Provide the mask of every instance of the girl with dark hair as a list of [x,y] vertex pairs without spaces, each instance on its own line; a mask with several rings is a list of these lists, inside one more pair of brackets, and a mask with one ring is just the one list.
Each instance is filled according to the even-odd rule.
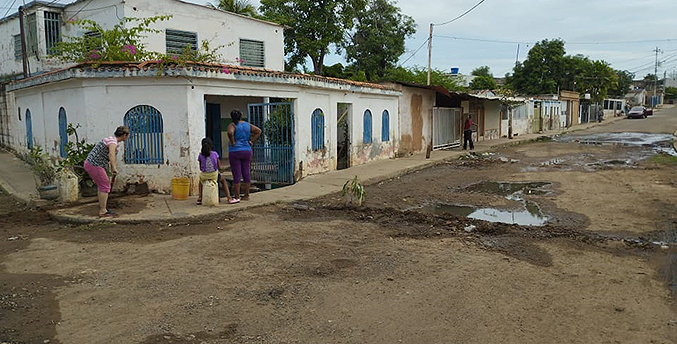
[[207,180],[213,180],[214,182],[221,181],[229,203],[235,203],[239,202],[239,199],[234,199],[231,197],[225,177],[219,174],[220,165],[218,153],[213,150],[213,141],[209,138],[203,138],[201,151],[198,157],[199,165],[200,163],[199,190],[199,196],[196,203],[198,205],[202,205],[202,198],[203,190],[202,183]]
[[227,132],[229,139],[229,161],[233,177],[233,189],[234,197],[239,200],[240,194],[240,182],[244,179],[244,195],[241,200],[248,200],[251,181],[250,174],[250,168],[252,156],[252,145],[261,136],[261,129],[243,120],[241,111],[234,110],[230,112],[232,122],[228,127]]
[[118,175],[117,162],[117,150],[119,143],[129,138],[130,132],[128,127],[124,126],[119,126],[115,131],[113,136],[107,137],[97,143],[88,155],[84,163],[84,168],[97,186],[98,190],[99,212],[99,217],[111,217],[116,215],[107,208],[108,196],[111,190],[111,183],[105,169],[109,168],[112,175]]

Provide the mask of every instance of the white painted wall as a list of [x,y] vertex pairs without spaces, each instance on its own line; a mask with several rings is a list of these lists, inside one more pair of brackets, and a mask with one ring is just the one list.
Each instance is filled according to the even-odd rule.
[[172,0],[127,0],[125,6],[128,17],[149,17],[159,15],[172,14],[174,18],[155,24],[155,28],[162,30],[160,34],[149,34],[147,39],[148,49],[154,51],[165,52],[165,29],[173,29],[197,32],[199,42],[206,40],[210,42],[210,47],[214,48],[224,45],[219,51],[230,64],[238,64],[235,59],[239,57],[239,39],[263,40],[266,59],[264,68],[274,70],[284,70],[284,46],[283,27],[278,25],[227,12],[210,9],[204,6]]
[[[171,186],[171,177],[195,175],[197,167],[190,164],[191,144],[191,130],[196,130],[188,120],[187,98],[189,86],[171,79],[137,78],[139,79],[109,79],[71,80],[20,90],[13,92],[16,99],[14,107],[21,107],[22,113],[30,108],[32,114],[34,146],[42,146],[52,157],[59,157],[58,109],[63,106],[66,111],[69,123],[82,125],[77,134],[91,143],[95,143],[107,136],[112,136],[117,126],[122,125],[125,113],[135,105],[150,105],[159,110],[163,117],[164,131],[163,140],[165,164],[159,165],[124,164],[124,144],[118,149],[118,163],[121,181],[130,183],[148,181],[151,188],[157,190],[169,190]],[[12,127],[18,129],[18,135],[13,136],[14,148],[26,152],[25,115],[22,115],[22,121],[15,120]],[[204,121],[202,116],[198,122],[204,132]],[[70,136],[71,142],[76,139]]]
[[[353,105],[351,156],[351,166],[375,160],[394,157],[398,141],[398,92],[394,91],[332,84],[318,81],[314,87],[286,82],[272,83],[243,80],[223,73],[214,73],[202,78],[150,77],[113,77],[116,72],[86,72],[87,77],[67,79],[12,91],[9,96],[17,98],[10,103],[13,108],[31,109],[33,120],[34,145],[44,146],[51,155],[58,157],[58,109],[64,106],[70,123],[81,123],[80,136],[93,143],[111,135],[117,126],[122,125],[125,113],[136,105],[152,105],[162,114],[164,126],[163,143],[165,164],[156,165],[123,164],[124,144],[119,151],[120,184],[148,181],[150,189],[170,191],[172,177],[191,176],[194,189],[199,169],[195,161],[205,134],[205,100],[220,96],[241,97],[238,107],[250,101],[260,102],[264,97],[293,99],[295,115],[295,165],[297,170],[301,162],[303,172],[302,176],[336,169],[337,103],[349,103]],[[325,152],[315,152],[311,150],[311,113],[318,107],[325,113]],[[367,108],[373,113],[373,144],[362,143],[362,115]],[[12,125],[19,131],[13,132],[14,149],[25,151],[25,123],[17,121]],[[381,115],[384,109],[390,113],[390,142],[381,142]]]
[[[37,6],[28,9],[26,13],[36,12],[39,53],[37,58],[32,56],[29,60],[31,73],[65,67],[69,65],[49,58],[46,54],[44,20],[44,11],[61,12],[63,24],[61,28],[63,40],[68,36],[81,36],[85,31],[72,24],[72,20],[86,19],[95,21],[106,29],[110,29],[124,17],[143,18],[152,16],[172,14],[172,19],[155,23],[154,28],[162,32],[148,34],[145,40],[148,50],[165,53],[165,29],[174,29],[198,33],[198,42],[209,40],[211,49],[222,46],[218,51],[227,63],[239,65],[236,60],[239,56],[239,39],[263,40],[266,59],[264,68],[283,71],[284,67],[284,45],[283,26],[235,14],[208,8],[200,5],[173,0],[94,0],[82,1],[69,5],[62,9]],[[14,44],[12,36],[19,33],[19,21],[17,17],[0,22],[0,61],[0,75],[23,72],[21,60],[14,60]],[[136,22],[129,22],[126,27],[134,26]]]

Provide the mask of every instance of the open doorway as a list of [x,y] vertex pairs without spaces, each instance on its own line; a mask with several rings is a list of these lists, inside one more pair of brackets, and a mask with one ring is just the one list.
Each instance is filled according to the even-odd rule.
[[344,103],[338,103],[337,106],[337,169],[340,170],[350,167],[350,138],[351,128],[352,108],[352,104]]
[[222,135],[221,133],[223,130],[221,123],[221,108],[220,104],[216,103],[206,103],[206,116],[205,120],[206,124],[206,137],[210,138],[214,145],[214,149],[219,155],[221,157],[223,156],[222,141]]

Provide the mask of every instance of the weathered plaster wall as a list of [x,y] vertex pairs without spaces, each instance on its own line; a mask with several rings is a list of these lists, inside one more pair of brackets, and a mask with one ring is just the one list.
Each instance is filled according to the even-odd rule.
[[530,119],[529,114],[534,115],[529,110],[528,102],[513,108],[513,118],[512,123],[513,131],[513,135],[522,135],[530,133]]
[[483,105],[485,109],[484,134],[484,140],[491,140],[500,138],[500,134],[499,130],[501,118],[500,111],[501,107],[500,102],[496,101],[490,101],[484,100]]
[[413,154],[423,152],[432,139],[433,114],[432,110],[435,105],[435,92],[427,89],[405,86],[397,84],[388,84],[395,87],[403,93],[398,99],[399,115],[399,141],[398,154],[403,155]]
[[[163,155],[165,163],[160,165],[125,164],[123,160],[125,145],[121,145],[118,150],[119,184],[148,181],[150,189],[165,191],[171,190],[171,177],[186,176],[196,173],[196,164],[191,163],[197,150],[191,148],[191,125],[188,121],[187,94],[190,87],[173,79],[161,79],[146,78],[133,80],[115,79],[71,80],[15,91],[15,107],[22,107],[22,121],[13,123],[20,133],[14,136],[14,148],[20,151],[26,151],[25,109],[30,109],[32,115],[34,146],[42,146],[52,157],[58,157],[59,153],[58,111],[61,106],[66,110],[68,122],[81,125],[78,134],[92,144],[107,136],[112,136],[117,126],[122,125],[125,113],[136,105],[149,105],[155,107],[162,115],[164,128],[163,141]],[[200,125],[204,133],[204,115],[200,111]],[[70,136],[71,142],[76,138]]]
[[[196,32],[199,41],[208,40],[212,49],[221,46],[218,51],[228,63],[239,64],[236,60],[239,56],[239,39],[248,39],[264,42],[265,69],[284,70],[284,39],[282,26],[222,11],[213,10],[196,4],[169,0],[97,0],[94,6],[84,7],[91,4],[81,1],[61,9],[38,6],[29,9],[26,13],[36,13],[38,49],[38,57],[29,57],[30,73],[59,68],[69,65],[49,58],[46,53],[44,18],[44,11],[60,12],[62,17],[61,33],[63,38],[70,36],[81,36],[86,32],[71,22],[75,20],[86,19],[95,21],[106,29],[110,29],[126,16],[137,18],[173,14],[171,19],[154,24],[153,28],[160,30],[160,33],[148,33],[144,40],[149,51],[165,52],[165,29],[173,29]],[[16,17],[0,22],[0,37],[6,37],[0,43],[0,74],[22,73],[22,61],[14,59],[14,46],[13,35],[19,34],[19,19]],[[137,22],[129,22],[126,26],[134,26]]]
[[148,17],[167,14],[172,14],[174,18],[154,24],[154,27],[162,31],[157,34],[148,34],[147,45],[149,50],[154,51],[165,52],[165,29],[174,29],[193,32],[197,33],[198,41],[208,40],[211,48],[224,46],[218,50],[229,63],[238,64],[236,60],[240,55],[239,39],[248,39],[264,42],[265,69],[284,70],[284,39],[282,26],[273,24],[226,12],[214,10],[191,3],[166,0],[127,0],[125,6],[126,14],[131,17]]
[[[37,56],[29,56],[29,71],[31,73],[59,68],[69,65],[50,58],[47,54],[44,19],[44,11],[48,11],[61,13],[62,23],[61,28],[62,39],[68,36],[81,36],[85,32],[68,20],[86,19],[96,21],[104,28],[112,28],[125,14],[124,4],[119,0],[97,0],[95,9],[77,12],[89,4],[85,2],[81,2],[68,6],[64,9],[41,6],[36,6],[27,10],[25,14],[36,13],[36,18],[38,49]],[[23,72],[22,61],[14,58],[14,45],[13,36],[20,33],[18,16],[4,21],[0,22],[0,37],[4,37],[0,42],[0,62],[0,74],[8,74],[19,73]]]

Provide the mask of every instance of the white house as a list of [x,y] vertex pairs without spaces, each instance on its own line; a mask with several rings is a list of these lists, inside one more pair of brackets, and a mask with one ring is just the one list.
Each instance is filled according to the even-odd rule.
[[349,146],[346,151],[347,166],[394,157],[397,144],[399,91],[384,86],[306,75],[292,74],[233,66],[227,68],[197,65],[175,68],[158,77],[157,67],[140,64],[107,64],[97,68],[86,65],[68,68],[13,82],[8,87],[8,107],[16,115],[8,116],[11,133],[9,146],[22,152],[33,146],[42,146],[52,156],[59,156],[66,141],[65,123],[80,123],[80,136],[94,142],[112,134],[117,126],[124,123],[131,128],[131,138],[123,144],[119,159],[120,179],[129,183],[148,182],[152,190],[169,190],[172,176],[196,177],[199,171],[196,162],[202,138],[206,136],[218,140],[224,129],[222,122],[233,108],[241,108],[248,120],[264,130],[263,137],[254,148],[253,178],[261,182],[289,184],[306,175],[334,170],[339,167],[338,139],[340,130],[339,119],[346,121]]
[[[131,136],[121,147],[119,157],[120,180],[128,183],[147,182],[152,190],[165,191],[170,190],[172,177],[191,177],[195,188],[198,169],[196,161],[203,137],[212,137],[221,156],[227,156],[225,133],[232,109],[241,109],[247,120],[263,129],[263,135],[254,148],[253,179],[265,183],[290,184],[307,175],[393,157],[398,143],[398,98],[402,93],[391,87],[309,75],[284,73],[283,29],[280,25],[175,0],[146,1],[142,0],[83,0],[62,7],[40,1],[27,4],[27,13],[35,13],[38,48],[31,58],[31,76],[1,85],[5,90],[0,97],[0,125],[11,134],[2,136],[3,144],[23,153],[33,146],[41,146],[53,157],[63,156],[67,139],[66,123],[80,124],[79,137],[95,142],[111,134],[119,124],[130,126]],[[59,66],[47,64],[44,53],[49,48],[44,39],[50,12],[59,13],[60,37],[78,34],[69,22],[70,18],[89,18],[110,27],[125,17],[143,17],[172,14],[173,18],[155,25],[162,32],[146,37],[149,50],[164,52],[181,51],[189,43],[208,39],[213,47],[224,45],[222,52],[228,64],[191,64],[160,70],[155,62],[123,62],[103,63],[95,69],[91,64],[70,65],[48,71]],[[16,61],[14,45],[4,45],[2,51],[11,61],[6,73],[21,72],[21,63]],[[15,15],[0,22],[0,28],[13,34],[19,30]]]
[[[105,29],[110,29],[124,18],[146,18],[161,15],[173,15],[170,19],[156,22],[152,27],[160,32],[147,34],[144,43],[148,50],[163,53],[180,53],[188,43],[195,49],[205,39],[212,48],[221,47],[217,50],[227,62],[234,64],[242,58],[240,65],[282,71],[284,67],[284,50],[283,27],[277,24],[178,0],[79,0],[66,5],[45,1],[34,1],[24,5],[25,39],[30,75],[48,70],[61,68],[65,66],[49,58],[57,42],[76,36],[88,35],[72,22],[84,18],[97,22]],[[2,40],[0,44],[0,75],[18,74],[23,72],[19,17],[18,12],[0,20],[0,36]],[[125,22],[126,27],[135,26],[136,22]]]

